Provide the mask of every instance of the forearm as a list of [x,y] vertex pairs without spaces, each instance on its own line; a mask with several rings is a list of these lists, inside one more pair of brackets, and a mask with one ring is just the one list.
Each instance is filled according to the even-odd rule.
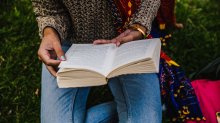
[[46,27],[45,29],[44,27],[43,33],[43,37],[53,36],[55,38],[60,39],[59,36],[59,35],[55,29],[51,27]]
[[146,34],[149,34],[150,32],[152,23],[157,14],[157,12],[159,8],[160,4],[160,0],[142,0],[141,3],[141,4],[138,10],[136,11],[132,17],[130,22],[129,25],[136,24],[138,24],[146,28]]
[[33,9],[37,17],[36,19],[38,23],[39,30],[39,34],[42,39],[44,36],[45,29],[49,27],[54,29],[54,32],[56,32],[60,40],[65,40],[68,36],[70,34],[69,29],[70,31],[70,21],[67,10],[65,8],[63,4],[58,0],[32,0]]

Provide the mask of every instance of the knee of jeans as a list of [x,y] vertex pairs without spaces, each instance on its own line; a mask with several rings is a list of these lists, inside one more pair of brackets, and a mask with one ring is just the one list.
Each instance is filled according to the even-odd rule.
[[117,114],[116,105],[114,102],[108,102],[106,103],[101,104],[91,107],[92,108],[88,109],[86,119],[86,123],[96,123],[103,122],[108,120],[112,120],[113,117],[115,120],[115,116],[118,116],[114,114]]

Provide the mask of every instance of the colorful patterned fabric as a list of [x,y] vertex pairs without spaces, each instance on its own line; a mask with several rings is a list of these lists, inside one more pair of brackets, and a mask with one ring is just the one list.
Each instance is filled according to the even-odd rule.
[[200,103],[201,108],[204,115],[206,119],[206,121],[194,121],[190,119],[186,121],[188,122],[185,123],[220,123],[220,100],[219,96],[220,92],[220,80],[215,80],[199,79],[201,80],[196,80],[192,81],[192,85],[194,89]]
[[175,0],[161,0],[161,5],[158,11],[157,16],[157,20],[159,24],[165,24],[169,26],[173,26],[176,22],[174,11],[175,7]]
[[164,102],[167,107],[167,113],[172,119],[173,122],[180,121],[185,121],[186,119],[199,120],[204,119],[201,111],[199,105],[198,101],[193,88],[188,78],[184,75],[184,71],[179,67],[173,65],[169,65],[164,58],[160,58],[160,70],[159,75],[160,79],[161,91],[161,95]]
[[[116,21],[114,22],[119,33],[123,32],[124,29],[131,24],[137,23],[141,25],[146,27],[147,31],[146,34],[149,34],[151,29],[151,24],[156,16],[157,15],[157,11],[159,8],[160,4],[160,0],[108,0],[110,4],[110,7],[112,11],[112,15],[114,16]],[[116,12],[118,13],[115,13]]]
[[[161,53],[160,66],[160,71],[158,75],[160,79],[161,93],[161,97],[167,108],[167,111],[169,115],[173,122],[183,122],[187,119],[195,119],[200,120],[204,119],[200,109],[198,101],[189,79],[184,75],[184,71],[180,68],[178,64],[176,63],[171,59],[162,51]],[[115,20],[115,25],[117,28],[119,32],[121,32],[125,30],[125,28],[123,28],[124,24],[129,23],[129,18],[128,20],[129,17],[127,13],[130,13],[128,9],[128,8],[124,6],[125,5],[129,5],[126,3],[132,3],[131,9],[132,11],[131,13],[135,13],[138,8],[139,4],[139,0],[123,0],[124,4],[123,6],[119,3],[113,0],[109,0],[112,6],[113,13]],[[164,35],[166,34],[158,29],[158,26],[153,26],[152,29],[151,34],[148,38],[166,36]]]

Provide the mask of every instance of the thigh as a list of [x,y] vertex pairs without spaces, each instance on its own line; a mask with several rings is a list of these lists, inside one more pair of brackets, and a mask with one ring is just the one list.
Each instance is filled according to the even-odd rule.
[[104,102],[106,103],[99,104],[88,109],[87,113],[86,122],[84,123],[117,123],[118,119],[117,115],[116,106],[115,102],[111,101],[113,102]]
[[109,85],[114,97],[115,101],[117,105],[117,109],[119,116],[119,122],[122,123],[144,123],[149,120],[149,123],[160,123],[162,118],[161,101],[160,96],[160,92],[158,76],[155,74],[131,74],[129,75],[123,75],[109,80]]
[[87,97],[89,92],[89,88],[58,88],[56,81],[56,78],[51,75],[46,68],[44,64],[43,66],[42,73],[41,94],[41,123],[83,123],[85,118],[86,104]]

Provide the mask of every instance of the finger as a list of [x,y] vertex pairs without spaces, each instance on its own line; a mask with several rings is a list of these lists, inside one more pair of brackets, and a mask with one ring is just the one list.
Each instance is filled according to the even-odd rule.
[[50,73],[55,77],[56,77],[56,74],[57,72],[55,68],[51,66],[48,66],[46,65],[47,68]]
[[47,65],[52,66],[56,66],[60,64],[60,60],[57,60],[51,59],[51,57],[48,50],[43,49],[39,49],[38,54],[39,59],[40,59]]
[[137,40],[140,39],[141,39],[142,35],[139,31],[130,31],[127,35],[121,38],[117,39],[116,44],[116,46],[119,46],[124,43]]
[[39,55],[38,58],[40,60],[42,60]]
[[134,39],[133,35],[127,35],[127,36],[117,39],[116,44],[116,46],[119,46],[124,43],[134,40]]
[[136,40],[141,39],[142,35],[143,34],[138,31],[130,31],[128,32],[130,33],[126,34],[127,35],[119,39],[117,39],[117,43],[119,40],[119,42],[124,43],[131,41],[132,41]]
[[96,40],[92,43],[95,44],[105,44],[112,43],[111,40],[99,39],[97,40]]
[[116,43],[117,42],[116,38],[118,37],[115,38],[111,40],[112,43]]
[[131,31],[132,30],[128,29],[126,31],[120,34],[120,35],[115,38],[111,40],[111,42],[116,44],[116,46],[118,46],[120,42],[116,42],[118,41],[116,40],[124,37],[130,33]]
[[54,51],[55,51],[57,56],[59,60],[64,61],[66,60],[64,53],[64,51],[62,49],[61,45],[59,41],[54,41],[53,44]]
[[133,31],[131,29],[127,29],[124,33],[125,33],[126,36],[128,34]]
[[116,39],[121,38],[129,34],[131,31],[132,30],[128,29],[115,38]]
[[49,66],[58,66],[59,65],[61,61],[60,60],[48,59],[47,60],[43,60],[44,63]]

